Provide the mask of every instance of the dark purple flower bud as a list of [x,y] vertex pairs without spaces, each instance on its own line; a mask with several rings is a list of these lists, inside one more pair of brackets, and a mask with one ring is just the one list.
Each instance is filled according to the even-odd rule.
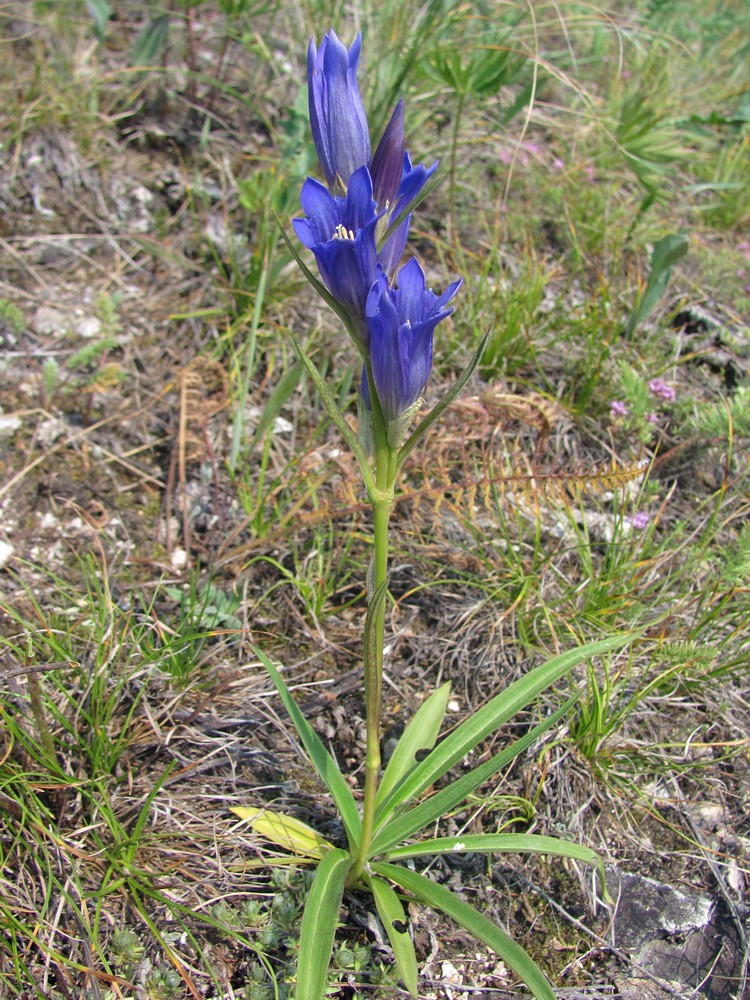
[[378,221],[375,202],[372,196],[372,181],[367,167],[361,167],[350,176],[346,196],[338,197],[331,194],[323,184],[309,177],[305,182],[301,194],[301,203],[307,217],[293,220],[293,225],[298,238],[314,254],[322,280],[332,295],[349,315],[357,332],[360,346],[366,348],[368,341],[368,330],[365,317],[365,310],[368,293],[379,273],[375,239],[375,232]]
[[357,82],[357,69],[361,46],[360,33],[349,50],[331,30],[323,39],[320,48],[316,49],[315,40],[311,39],[308,50],[309,113],[314,143],[327,182],[333,188],[338,175],[345,186],[356,169],[370,163],[371,151],[368,125]]
[[[454,311],[446,305],[459,289],[462,280],[454,281],[440,297],[426,288],[424,274],[416,258],[412,258],[398,273],[398,287],[390,288],[384,275],[380,275],[368,294],[366,312],[370,336],[370,350],[373,378],[386,421],[394,422],[417,402],[426,385],[432,365],[433,332],[438,323]],[[363,387],[363,398],[368,399],[367,387]]]
[[379,206],[384,208],[393,202],[399,189],[404,171],[405,140],[404,129],[404,100],[400,99],[395,109],[390,121],[381,138],[372,160],[371,169],[374,197]]

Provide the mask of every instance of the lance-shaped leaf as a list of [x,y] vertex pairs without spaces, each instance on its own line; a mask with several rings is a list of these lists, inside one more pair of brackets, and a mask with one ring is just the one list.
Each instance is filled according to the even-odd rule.
[[368,884],[372,892],[380,919],[384,926],[392,948],[401,979],[412,997],[418,998],[418,968],[414,946],[408,931],[408,921],[402,904],[398,896],[388,883],[375,877],[368,877]]
[[597,866],[600,885],[606,894],[606,887],[604,865],[600,856],[589,848],[577,843],[541,835],[529,834],[479,834],[456,837],[434,838],[394,849],[388,852],[388,860],[401,860],[428,855],[463,853],[523,853],[546,854],[570,858]]
[[298,359],[282,376],[277,385],[272,392],[263,410],[248,447],[248,451],[252,452],[276,420],[289,398],[296,388],[300,380],[304,365],[302,360]]
[[298,856],[317,859],[321,859],[324,853],[334,847],[325,838],[311,827],[294,817],[266,809],[250,807],[231,807],[230,811],[240,818],[249,820],[251,826],[258,834]]
[[415,766],[418,752],[433,749],[445,715],[450,694],[450,682],[446,682],[426,699],[419,708],[405,729],[394,750],[383,774],[376,799],[376,822],[378,814],[377,808],[385,802],[391,792],[399,783]]
[[396,883],[423,903],[441,911],[467,930],[473,937],[493,950],[527,986],[538,1000],[555,1000],[555,996],[545,976],[530,956],[499,927],[443,886],[418,873],[387,863],[372,864],[372,869],[375,873]]
[[587,644],[565,652],[538,666],[517,680],[468,718],[439,744],[405,779],[398,791],[398,798],[402,802],[419,795],[445,773],[488,735],[534,700],[540,693],[560,679],[582,661],[617,649],[630,643],[636,633],[628,633]]
[[358,810],[351,791],[335,761],[301,712],[280,674],[269,658],[258,648],[253,649],[267,671],[309,755],[310,759],[332,796],[341,816],[352,851],[355,851],[359,841],[361,823]]
[[321,1000],[326,988],[331,955],[347,873],[352,865],[352,856],[342,849],[335,849],[326,853],[318,866],[305,906],[302,920],[297,968],[296,1000]]
[[380,815],[386,817],[385,822],[381,819],[380,828],[373,839],[370,856],[377,856],[399,845],[445,816],[464,801],[468,795],[487,781],[502,768],[506,766],[529,747],[567,713],[580,696],[576,695],[569,699],[552,715],[502,751],[403,814],[393,819],[389,818],[401,803],[401,788],[397,789],[384,805]]
[[388,589],[388,580],[383,580],[369,600],[365,618],[363,654],[366,704],[368,718],[379,720],[382,704],[382,647],[379,641],[378,619],[383,611]]
[[667,234],[655,244],[651,258],[651,268],[645,289],[640,294],[628,321],[625,332],[626,338],[631,338],[637,328],[646,318],[655,307],[665,292],[673,266],[683,258],[688,251],[688,238],[683,234]]

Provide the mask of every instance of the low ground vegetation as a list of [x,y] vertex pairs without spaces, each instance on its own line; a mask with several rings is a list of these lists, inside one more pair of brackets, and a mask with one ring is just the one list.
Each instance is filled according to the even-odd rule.
[[[444,180],[420,209],[415,249],[436,288],[463,274],[455,315],[440,327],[427,404],[451,384],[488,328],[491,336],[476,377],[404,469],[396,512],[388,626],[385,751],[430,690],[450,679],[455,722],[558,649],[628,630],[645,630],[634,645],[578,671],[483,749],[488,753],[579,694],[571,714],[462,810],[443,819],[442,834],[521,831],[568,837],[597,850],[614,869],[704,894],[715,902],[715,949],[668,989],[720,1000],[747,995],[746,882],[750,868],[750,548],[747,441],[750,430],[750,57],[745,2],[631,3],[608,13],[579,4],[413,2],[349,5],[232,0],[166,5],[7,1],[1,4],[4,120],[0,132],[0,606],[0,996],[31,998],[290,997],[301,907],[311,879],[229,812],[238,805],[276,806],[340,840],[332,807],[306,765],[253,646],[283,666],[301,709],[349,774],[362,767],[361,645],[370,532],[356,472],[288,341],[293,332],[327,376],[342,407],[353,403],[358,376],[347,339],[301,278],[274,219],[291,231],[303,179],[317,168],[307,121],[304,56],[308,38],[334,27],[347,40],[360,27],[368,44],[363,86],[378,135],[400,95],[409,104],[409,146],[426,164],[439,157]],[[553,859],[467,857],[434,864],[433,872],[510,930],[567,996],[645,996],[656,987],[617,936],[587,869]],[[504,967],[431,913],[411,914],[424,996],[520,996]],[[332,996],[402,996],[383,929],[356,897],[348,902],[333,967]]]

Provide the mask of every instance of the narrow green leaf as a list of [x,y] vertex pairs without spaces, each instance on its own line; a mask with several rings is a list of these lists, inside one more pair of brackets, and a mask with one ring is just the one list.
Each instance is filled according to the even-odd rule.
[[388,852],[387,860],[392,861],[428,855],[455,853],[526,853],[553,854],[570,857],[589,863],[597,863],[598,857],[594,851],[582,845],[545,836],[531,834],[508,833],[504,834],[469,834],[457,836],[434,838],[398,848]]
[[281,410],[298,385],[304,366],[303,360],[299,359],[285,372],[272,392],[264,409],[249,445],[249,449],[251,452],[260,441],[279,415]]
[[397,848],[388,852],[387,860],[402,860],[427,855],[461,853],[523,853],[546,854],[566,857],[597,866],[601,886],[605,884],[603,862],[599,855],[591,849],[576,843],[541,835],[527,834],[480,834],[457,837],[436,838]]
[[305,366],[321,397],[328,413],[334,423],[339,430],[357,459],[368,493],[372,494],[376,488],[365,451],[355,432],[346,420],[338,406],[323,377],[313,362],[296,339],[292,337],[292,343],[300,359]]
[[160,14],[150,19],[139,33],[132,48],[129,62],[130,66],[136,67],[141,66],[148,67],[153,65],[166,47],[169,25],[169,14]]
[[352,863],[352,856],[344,850],[335,849],[326,853],[318,866],[305,906],[300,933],[299,956],[297,966],[296,1000],[321,1000],[326,989],[330,960],[346,878]]
[[378,816],[378,809],[398,783],[411,771],[416,762],[416,754],[423,750],[429,750],[433,748],[444,719],[450,694],[450,682],[446,682],[429,696],[420,706],[402,734],[383,774],[376,799],[376,823]]
[[526,985],[538,1000],[555,1000],[555,996],[545,976],[530,956],[499,927],[443,886],[435,883],[423,875],[388,863],[375,863],[371,866],[375,873],[394,882],[425,904],[439,910],[456,921],[478,940],[492,949]]
[[267,671],[316,769],[332,796],[342,818],[351,849],[355,853],[359,840],[361,824],[358,810],[351,791],[335,761],[301,712],[280,674],[269,658],[255,646],[255,652]]
[[639,633],[628,633],[593,642],[565,652],[538,666],[512,684],[476,712],[436,746],[434,750],[407,776],[398,790],[399,801],[404,802],[418,796],[451,768],[490,733],[529,704],[543,691],[561,678],[582,661],[616,650],[628,644]]
[[471,360],[451,389],[444,395],[427,415],[418,425],[403,444],[398,455],[397,470],[400,470],[409,454],[424,437],[430,428],[457,397],[475,370],[483,354],[491,332],[488,330]]
[[688,252],[688,238],[683,234],[667,234],[655,244],[651,258],[651,268],[645,289],[639,298],[629,318],[625,333],[626,337],[631,337],[637,327],[652,311],[665,292],[673,266]]
[[388,883],[378,878],[368,877],[368,883],[373,895],[378,913],[384,926],[393,950],[400,976],[409,993],[416,999],[418,995],[418,968],[414,946],[408,930],[407,919],[403,906],[398,896]]
[[108,23],[111,17],[111,8],[107,0],[86,0],[86,7],[94,25],[94,33],[99,41],[103,41],[105,36]]
[[[578,699],[578,694],[569,699],[552,715],[502,751],[394,820],[387,822],[373,840],[370,856],[376,856],[402,843],[444,816],[465,800],[468,795],[487,781],[502,768],[506,766],[536,741],[546,731],[563,718]],[[388,814],[392,813],[399,804],[400,797],[397,793],[386,806]]]

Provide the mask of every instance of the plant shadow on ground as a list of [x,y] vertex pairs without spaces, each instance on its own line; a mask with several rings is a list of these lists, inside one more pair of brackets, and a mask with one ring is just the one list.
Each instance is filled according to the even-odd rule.
[[[305,339],[346,403],[359,377],[332,320],[300,284],[273,223],[274,210],[288,222],[312,157],[301,85],[306,37],[328,29],[334,9],[304,2],[302,24],[291,5],[201,4],[159,22],[128,1],[99,26],[85,4],[5,4],[1,13],[11,74],[3,81],[0,297],[3,378],[0,382],[0,597],[4,611],[0,668],[0,995],[11,997],[269,997],[287,992],[306,877],[228,813],[232,805],[274,805],[338,840],[333,811],[304,763],[251,644],[283,663],[302,711],[350,775],[362,766],[361,636],[369,542],[354,468],[289,350],[288,330]],[[740,62],[727,81],[719,61],[742,49],[729,4],[702,9],[701,58],[689,60],[670,4],[635,6],[617,22],[544,8],[534,31],[519,6],[511,38],[522,60],[494,79],[492,55],[506,52],[503,32],[482,48],[482,15],[448,3],[435,24],[392,11],[405,29],[370,84],[383,108],[402,89],[418,114],[420,159],[444,152],[451,179],[428,201],[418,249],[436,285],[465,264],[467,294],[436,356],[435,392],[452,381],[482,331],[495,324],[480,376],[404,471],[391,585],[385,749],[429,691],[451,679],[456,722],[557,647],[659,620],[632,652],[597,661],[495,737],[498,745],[581,692],[570,718],[441,826],[442,834],[531,830],[579,839],[628,872],[702,892],[714,901],[716,949],[679,988],[716,1000],[745,995],[743,892],[750,840],[748,437],[750,409],[747,380],[750,249],[742,239],[749,82]],[[468,893],[530,952],[567,996],[648,996],[636,950],[620,945],[585,870],[544,859],[458,857],[432,865],[434,877]],[[432,913],[411,914],[425,998],[472,990],[500,999],[515,995],[507,970]],[[401,996],[383,930],[353,897],[332,974],[341,995]],[[655,310],[625,337],[658,238],[689,225],[691,246]],[[660,110],[652,60],[658,55],[679,87]],[[389,12],[366,3],[363,24],[374,52]],[[626,82],[635,72],[647,98],[629,101]],[[538,110],[528,115],[528,89],[535,80]]]

